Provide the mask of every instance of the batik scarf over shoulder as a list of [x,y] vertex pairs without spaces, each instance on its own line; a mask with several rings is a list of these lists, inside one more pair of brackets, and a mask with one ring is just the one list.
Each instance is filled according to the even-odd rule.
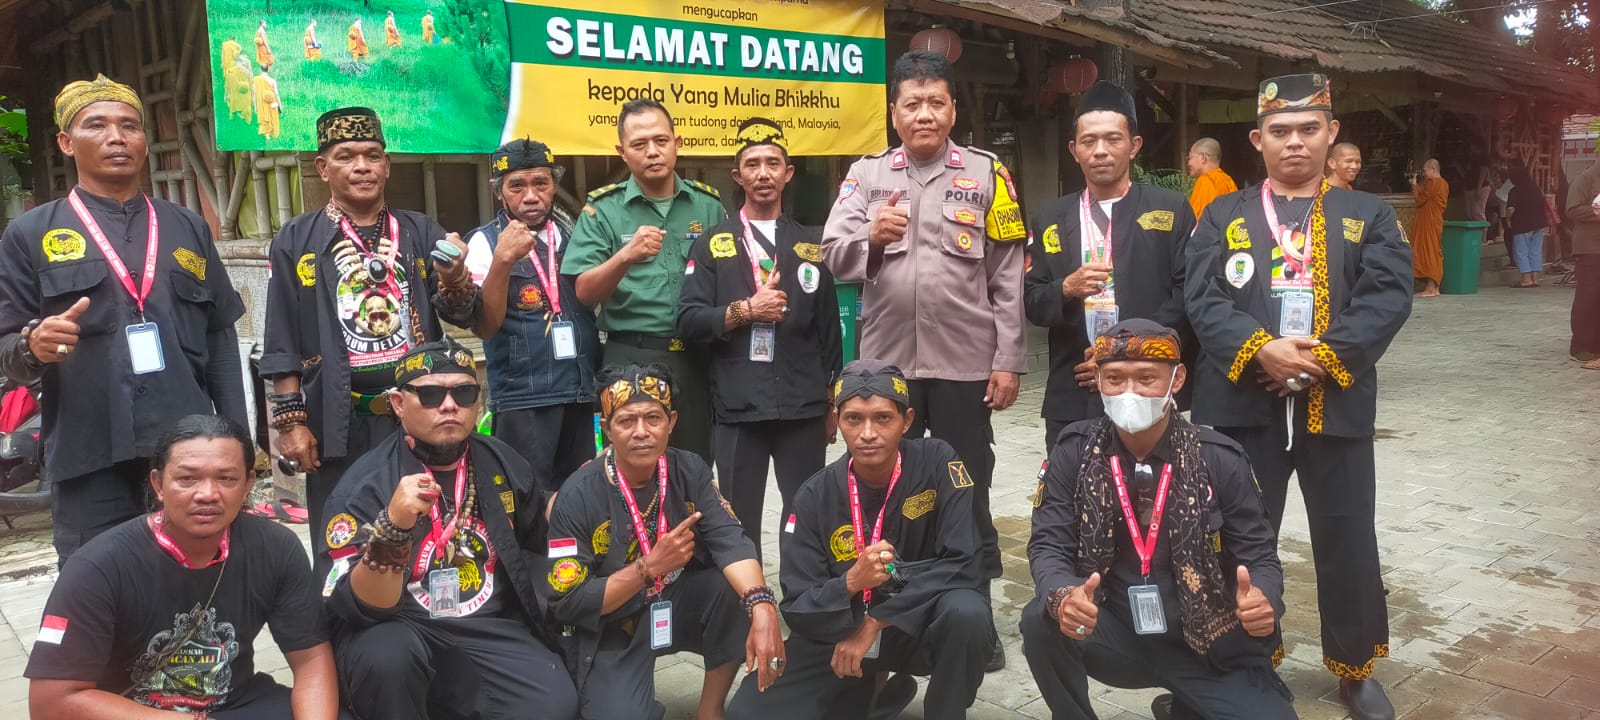
[[[1164,516],[1162,541],[1169,543],[1173,575],[1176,581],[1185,643],[1204,657],[1218,638],[1240,625],[1226,596],[1224,575],[1207,533],[1204,498],[1210,483],[1209,472],[1200,455],[1201,446],[1196,428],[1188,423],[1174,421],[1170,439],[1176,460]],[[1098,572],[1105,576],[1111,567],[1116,549],[1114,530],[1123,520],[1110,466],[1115,435],[1114,425],[1104,418],[1092,429],[1083,451],[1076,502],[1080,515],[1080,540],[1076,562],[1079,577]]]

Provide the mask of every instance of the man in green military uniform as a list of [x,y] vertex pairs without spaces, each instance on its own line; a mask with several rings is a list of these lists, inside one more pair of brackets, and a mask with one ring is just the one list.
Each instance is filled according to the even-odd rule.
[[598,311],[598,328],[607,333],[604,364],[667,364],[676,380],[674,404],[680,418],[670,440],[672,446],[698,453],[708,462],[713,459],[707,349],[675,338],[675,318],[684,276],[694,268],[688,265],[689,250],[698,237],[728,217],[716,191],[703,183],[682,179],[676,174],[677,142],[672,117],[660,103],[643,98],[624,104],[619,113],[617,150],[631,172],[628,180],[592,191],[576,225],[562,270],[574,277],[578,300]]

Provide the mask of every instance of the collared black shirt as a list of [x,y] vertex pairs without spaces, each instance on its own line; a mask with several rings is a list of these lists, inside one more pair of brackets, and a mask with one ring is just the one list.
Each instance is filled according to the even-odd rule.
[[710,343],[712,354],[712,390],[717,422],[728,423],[816,418],[828,411],[827,390],[842,368],[842,345],[838,306],[833,277],[821,260],[818,238],[786,215],[777,220],[775,239],[760,237],[760,231],[752,228],[779,273],[779,289],[787,294],[789,313],[776,326],[772,362],[751,361],[752,326],[725,331],[724,317],[729,303],[752,297],[758,291],[741,223],[736,216],[716,226],[692,246],[677,316],[677,333],[686,340]]
[[[12,222],[0,239],[0,353],[7,377],[24,383],[42,377],[43,432],[48,476],[56,481],[81,476],[119,462],[152,455],[159,435],[174,421],[189,414],[218,412],[245,425],[242,376],[234,323],[245,310],[217,253],[209,226],[193,212],[163,200],[141,196],[124,203],[77,189],[77,193],[128,270],[136,288],[142,288],[149,231],[149,207],[154,206],[159,232],[155,280],[141,318],[133,299],[66,198],[45,203]],[[21,362],[19,330],[31,320],[60,314],[82,297],[91,299],[89,309],[79,318],[80,340],[65,361],[34,369]],[[157,324],[165,368],[159,372],[133,373],[125,328],[145,321]]]

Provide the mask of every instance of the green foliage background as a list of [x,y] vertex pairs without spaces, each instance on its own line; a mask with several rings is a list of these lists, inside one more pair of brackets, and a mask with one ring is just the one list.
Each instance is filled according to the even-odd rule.
[[[509,56],[505,16],[502,0],[208,0],[208,9],[218,145],[223,150],[315,150],[315,120],[326,110],[360,104],[378,111],[391,152],[488,153],[498,145],[509,101]],[[277,82],[282,108],[281,135],[270,141],[261,136],[256,123],[229,116],[225,102],[225,77],[220,59],[222,43],[230,37],[239,43],[257,75],[254,35],[262,19],[266,20],[268,41],[275,60],[271,75]],[[360,17],[370,56],[354,64],[347,50],[347,30]],[[305,59],[303,33],[312,19],[318,22],[316,35],[323,48],[320,61]],[[389,10],[394,11],[403,46],[389,49],[384,41],[384,20]],[[422,44],[421,18],[428,9],[433,12],[437,37],[434,45]]]

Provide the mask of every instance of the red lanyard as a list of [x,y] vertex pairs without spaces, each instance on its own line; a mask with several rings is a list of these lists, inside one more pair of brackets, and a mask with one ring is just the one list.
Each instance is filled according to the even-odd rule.
[[[1081,238],[1084,249],[1089,252],[1090,260],[1096,262],[1103,262],[1109,266],[1112,262],[1112,223],[1115,204],[1112,212],[1107,212],[1108,223],[1100,243],[1090,243],[1089,228],[1094,225],[1093,217],[1090,210],[1092,202],[1096,202],[1091,197],[1090,191],[1086,187],[1081,193],[1080,216],[1080,228]],[[1120,197],[1116,200],[1120,203],[1131,189],[1131,182]]]
[[[754,290],[759,292],[764,283],[760,267],[757,258],[757,250],[760,249],[759,243],[746,216],[745,210],[741,207],[739,215],[744,231],[746,251],[750,261],[754,283]],[[776,238],[770,238],[773,242],[776,247]],[[773,258],[775,268],[776,259]]]
[[[466,487],[469,481],[467,477],[467,461],[465,452],[455,467],[455,511],[448,523],[442,523],[437,501],[430,509],[430,519],[433,526],[429,536],[429,542],[432,547],[438,547],[449,542],[456,531],[457,523],[463,513]],[[430,467],[425,469],[433,478],[433,471]],[[420,556],[427,556],[426,551]]]
[[[648,554],[653,546],[653,541],[648,537],[646,525],[629,484],[615,464],[615,452],[613,449],[612,464],[616,483],[628,509],[642,556]],[[656,538],[658,539],[668,531],[666,518],[667,492],[667,462],[664,454],[658,458],[657,469],[659,484],[657,529]],[[659,594],[663,586],[662,580],[658,577],[654,583],[654,594]]]
[[230,536],[231,528],[225,529],[220,543],[218,555],[214,558],[202,565],[193,565],[187,553],[161,529],[164,522],[164,511],[156,511],[152,517],[151,528],[157,543],[170,555],[186,568],[196,570],[203,569],[226,560],[229,556]]
[[1131,541],[1141,562],[1141,571],[1147,583],[1155,548],[1158,540],[1158,532],[1163,516],[1166,499],[1172,475],[1172,467],[1170,463],[1165,465],[1159,483],[1147,539],[1141,539],[1138,522],[1131,503],[1118,456],[1113,455],[1110,459],[1111,467],[1123,514],[1128,526]]
[[[863,542],[864,530],[856,478],[853,471],[853,459],[847,463],[847,485],[850,499],[852,520],[858,555],[866,547],[877,543],[881,540],[884,521],[893,491],[901,475],[902,466],[901,457],[897,455],[895,466],[887,487],[883,504],[880,510],[869,542]],[[870,603],[872,592],[871,588],[863,589],[863,603]]]
[[107,238],[103,230],[80,199],[75,187],[68,195],[69,203],[80,220],[84,224],[111,268],[134,301],[139,312],[143,317],[145,302],[152,292],[159,249],[158,245],[159,231],[155,209],[147,196],[143,196],[148,207],[148,232],[145,265],[141,288],[136,289],[127,268]]
[[[393,213],[387,213],[391,246],[383,260],[392,268],[384,282],[398,293],[399,289],[398,279],[393,269],[400,245],[398,223]],[[340,216],[340,228],[346,236],[363,255],[368,258],[375,258],[376,254],[369,250],[356,231],[347,216]]]
[[559,318],[561,312],[559,281],[552,283],[550,279],[559,277],[559,263],[555,246],[555,225],[547,218],[545,229],[549,271],[548,276],[538,257],[536,248],[530,250],[528,257],[534,268],[545,291],[549,309]]
[[[1275,203],[1270,188],[1270,179],[1262,182],[1261,200],[1265,217],[1275,241],[1281,249],[1286,263],[1297,272],[1297,277],[1304,273],[1310,253],[1310,236],[1308,222],[1302,221],[1301,234],[1306,239],[1303,247],[1295,248],[1292,239],[1292,232],[1285,226],[1280,225]],[[1317,193],[1317,197],[1321,195],[1328,183],[1324,180]],[[1306,218],[1309,219],[1311,210],[1308,210]],[[1315,198],[1313,198],[1313,210],[1315,206]]]

